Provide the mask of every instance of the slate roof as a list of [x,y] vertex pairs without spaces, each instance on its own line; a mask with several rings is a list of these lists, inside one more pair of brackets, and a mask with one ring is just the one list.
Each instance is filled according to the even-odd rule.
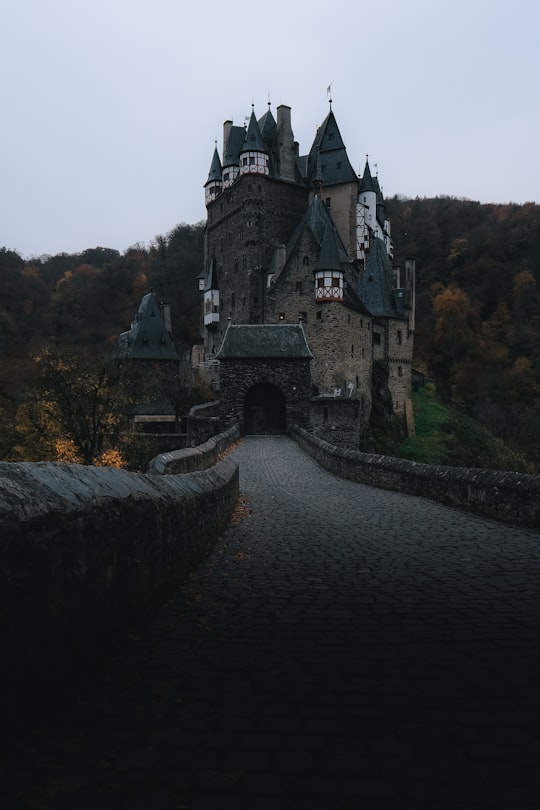
[[212,258],[209,265],[206,279],[206,283],[204,291],[207,292],[211,290],[219,290],[218,276],[215,258]]
[[383,240],[376,238],[371,247],[366,261],[362,279],[357,290],[357,294],[370,313],[375,317],[404,318],[403,309],[394,284],[394,276],[390,260]]
[[258,123],[261,135],[267,147],[270,148],[275,138],[277,130],[277,124],[269,108],[262,117],[258,121]]
[[266,152],[267,150],[264,143],[257,120],[253,111],[252,111],[246,133],[245,140],[243,145],[242,152],[251,151]]
[[239,165],[239,155],[242,149],[246,136],[246,130],[240,126],[232,126],[229,134],[229,138],[227,143],[223,161],[223,167]]
[[218,181],[221,182],[222,176],[222,167],[217,148],[215,148],[208,176],[207,183],[214,181]]
[[312,181],[313,177],[320,174],[324,186],[333,185],[340,183],[350,182],[359,180],[348,158],[347,152],[333,112],[331,110],[325,120],[319,128],[310,151],[307,163],[307,180]]
[[309,359],[313,357],[306,340],[304,330],[300,324],[245,324],[240,325],[230,324],[226,331],[222,344],[216,356],[220,360],[245,359]]
[[167,330],[161,309],[154,293],[149,293],[142,298],[138,311],[129,331],[120,334],[112,355],[117,358],[165,360],[179,360],[174,344]]
[[318,195],[315,195],[303,217],[293,233],[287,245],[286,253],[287,257],[291,256],[294,249],[306,227],[310,230],[319,246],[325,246],[326,259],[330,260],[330,253],[334,254],[331,259],[332,267],[321,269],[332,269],[335,265],[336,259],[341,264],[349,264],[352,260],[348,255],[338,234],[327,208]]

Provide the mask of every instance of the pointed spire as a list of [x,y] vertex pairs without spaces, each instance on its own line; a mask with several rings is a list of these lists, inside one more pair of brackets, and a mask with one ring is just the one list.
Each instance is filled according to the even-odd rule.
[[316,270],[330,270],[342,272],[339,247],[336,237],[335,229],[329,221],[324,232],[319,255],[316,267]]
[[220,158],[218,152],[216,143],[208,176],[207,183],[214,182],[220,182],[222,175],[222,166]]
[[317,156],[319,150],[324,174],[325,185],[348,182],[357,182],[357,176],[349,160],[342,137],[333,112],[331,110],[317,131],[315,138],[308,157],[308,175],[312,180],[315,171]]
[[376,185],[371,173],[368,159],[368,155],[366,155],[366,161],[363,176],[360,185],[359,192],[364,192],[371,191],[376,193],[378,184]]
[[252,111],[247,129],[242,151],[251,151],[266,152],[258,123],[254,111],[252,104]]

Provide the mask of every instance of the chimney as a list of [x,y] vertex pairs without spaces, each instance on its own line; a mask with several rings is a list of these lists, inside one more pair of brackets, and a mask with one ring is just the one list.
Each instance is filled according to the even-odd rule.
[[284,105],[280,105],[277,109],[277,126],[279,175],[285,179],[294,181],[295,177],[295,163],[296,151],[293,133],[291,123],[291,107]]
[[161,302],[160,307],[165,325],[167,332],[172,339],[172,326],[170,305],[167,303]]
[[228,144],[233,123],[232,120],[226,120],[223,125],[223,153],[222,162],[224,163],[227,152]]

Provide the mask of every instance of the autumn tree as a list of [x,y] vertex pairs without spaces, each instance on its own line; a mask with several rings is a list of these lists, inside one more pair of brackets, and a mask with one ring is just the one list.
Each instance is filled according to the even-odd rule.
[[102,435],[107,434],[108,441],[114,445],[125,422],[129,404],[126,393],[125,365],[106,360],[97,361],[80,354],[62,352],[47,348],[34,358],[39,370],[38,384],[32,394],[19,408],[17,429],[21,438],[20,454],[25,452],[32,458],[41,453],[47,458],[76,461],[85,464],[93,464],[100,455]]
[[454,364],[470,351],[475,339],[475,334],[478,328],[478,318],[477,313],[469,297],[463,290],[456,286],[436,288],[433,300],[434,328],[434,339],[437,345],[447,358],[450,364]]

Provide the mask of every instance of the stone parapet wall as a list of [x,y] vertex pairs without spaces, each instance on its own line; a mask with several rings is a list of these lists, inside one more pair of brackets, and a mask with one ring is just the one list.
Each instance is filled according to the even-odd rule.
[[188,475],[144,475],[116,469],[52,463],[0,463],[0,628],[5,677],[15,683],[20,677],[45,681],[68,675],[71,667],[88,661],[96,650],[102,651],[128,625],[171,596],[175,589],[206,555],[228,523],[239,495],[238,466],[226,457],[210,469]]
[[324,468],[339,476],[380,488],[393,490],[424,497],[510,523],[540,529],[540,476],[494,470],[428,465],[388,456],[382,456],[334,446],[312,435],[298,426],[292,426],[291,435],[303,449]]
[[217,435],[200,445],[172,452],[164,453],[152,459],[148,466],[147,471],[149,475],[159,475],[184,474],[208,469],[218,461],[219,455],[237,440],[240,436],[239,424],[235,424],[226,431]]

